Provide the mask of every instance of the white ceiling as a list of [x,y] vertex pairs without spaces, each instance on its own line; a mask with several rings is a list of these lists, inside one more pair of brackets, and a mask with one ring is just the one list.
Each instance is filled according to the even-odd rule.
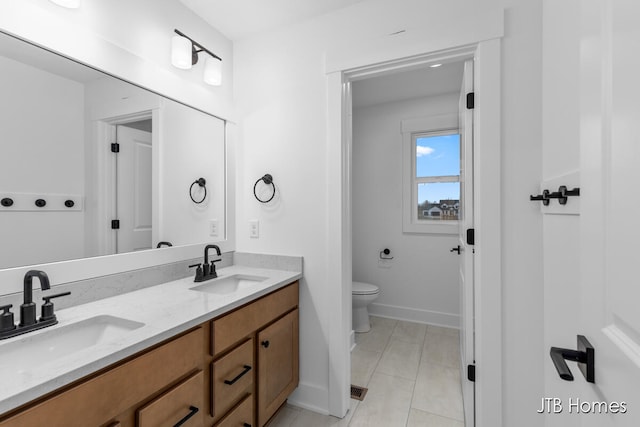
[[361,2],[366,0],[230,0],[180,0],[185,6],[189,8],[228,38],[232,40],[238,40],[254,34],[297,22],[320,15]]
[[427,67],[360,80],[353,83],[353,107],[356,108],[423,97],[434,96],[450,93],[459,93],[461,88],[464,62],[453,62],[434,68]]

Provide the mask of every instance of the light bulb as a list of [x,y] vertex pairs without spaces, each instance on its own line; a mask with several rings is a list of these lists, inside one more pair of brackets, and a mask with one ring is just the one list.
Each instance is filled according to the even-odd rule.
[[222,61],[218,59],[208,56],[205,61],[204,76],[204,82],[210,85],[217,86],[221,86],[222,76]]
[[171,63],[174,66],[181,69],[192,69],[192,44],[190,40],[181,36],[177,35],[172,37]]

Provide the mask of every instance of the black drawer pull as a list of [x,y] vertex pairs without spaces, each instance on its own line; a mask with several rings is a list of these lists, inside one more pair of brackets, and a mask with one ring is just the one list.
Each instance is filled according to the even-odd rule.
[[244,422],[243,427],[252,427],[251,424],[247,423],[245,423]]
[[190,413],[188,414],[177,423],[173,427],[178,427],[183,425],[185,423],[199,411],[199,408],[198,408],[194,406],[189,406]]
[[241,373],[231,380],[224,380],[224,383],[228,385],[232,385],[236,382],[247,373],[252,369],[251,366],[247,365],[244,365],[244,369]]

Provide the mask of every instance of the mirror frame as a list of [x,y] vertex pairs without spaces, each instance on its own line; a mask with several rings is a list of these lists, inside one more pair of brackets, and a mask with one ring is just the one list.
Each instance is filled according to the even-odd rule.
[[[50,14],[44,18],[46,23],[34,29],[18,17],[2,13],[0,17],[0,33],[20,40],[110,76],[224,121],[225,137],[225,239],[208,241],[204,238],[202,243],[118,254],[0,269],[0,295],[23,292],[23,276],[29,269],[43,269],[49,276],[53,286],[61,284],[202,257],[205,243],[217,243],[223,252],[234,251],[236,242],[235,233],[235,162],[236,128],[234,123],[208,110],[211,106],[207,99],[212,93],[205,88],[189,84],[175,74],[169,75],[158,66],[153,65],[128,51],[85,30],[68,29],[57,15]],[[157,76],[143,83],[139,81],[142,76]],[[79,39],[89,40],[83,44],[77,43]],[[43,15],[43,10],[38,10],[39,15]]]

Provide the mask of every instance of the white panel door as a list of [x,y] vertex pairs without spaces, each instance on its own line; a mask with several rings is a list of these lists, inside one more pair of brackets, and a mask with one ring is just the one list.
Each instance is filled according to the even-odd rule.
[[[640,56],[636,53],[640,42],[640,3],[636,0],[582,0],[580,4],[581,27],[579,76],[580,80],[580,177],[581,185],[579,225],[575,237],[579,243],[579,268],[577,294],[563,304],[545,305],[545,317],[562,329],[574,323],[573,335],[585,335],[595,349],[595,383],[588,383],[574,362],[567,362],[574,377],[574,382],[565,383],[557,378],[547,386],[547,399],[559,399],[547,409],[546,425],[578,425],[582,427],[640,426],[640,288],[638,276],[640,230],[635,223],[640,216],[640,199],[637,188],[640,178],[640,105],[638,101],[640,90]],[[557,423],[561,416],[566,421]]]
[[465,64],[459,104],[460,160],[460,198],[459,221],[459,246],[460,250],[459,277],[461,308],[460,306],[462,316],[460,334],[461,350],[462,387],[465,419],[465,427],[473,427],[475,423],[475,384],[467,379],[467,365],[475,365],[474,342],[474,252],[473,245],[469,245],[467,241],[467,230],[474,228],[473,206],[473,109],[467,109],[466,103],[467,94],[473,92],[473,60],[467,60]]
[[120,151],[117,155],[117,215],[120,222],[120,228],[117,232],[117,253],[124,253],[152,248],[152,142],[151,133],[123,126],[117,126],[117,138],[120,145]]
[[[583,3],[584,24],[581,91],[585,94],[581,100],[581,164],[583,179],[581,226],[581,282],[583,293],[581,301],[581,318],[584,332],[595,348],[595,385],[589,385],[589,401],[606,401],[610,406],[625,403],[625,408],[596,416],[583,415],[583,426],[640,426],[640,289],[638,277],[640,230],[635,223],[640,216],[640,199],[638,191],[640,180],[640,105],[638,101],[640,93],[640,82],[638,75],[640,60],[637,49],[640,44],[640,3],[636,0],[588,0]],[[590,412],[602,412],[598,409]]]

